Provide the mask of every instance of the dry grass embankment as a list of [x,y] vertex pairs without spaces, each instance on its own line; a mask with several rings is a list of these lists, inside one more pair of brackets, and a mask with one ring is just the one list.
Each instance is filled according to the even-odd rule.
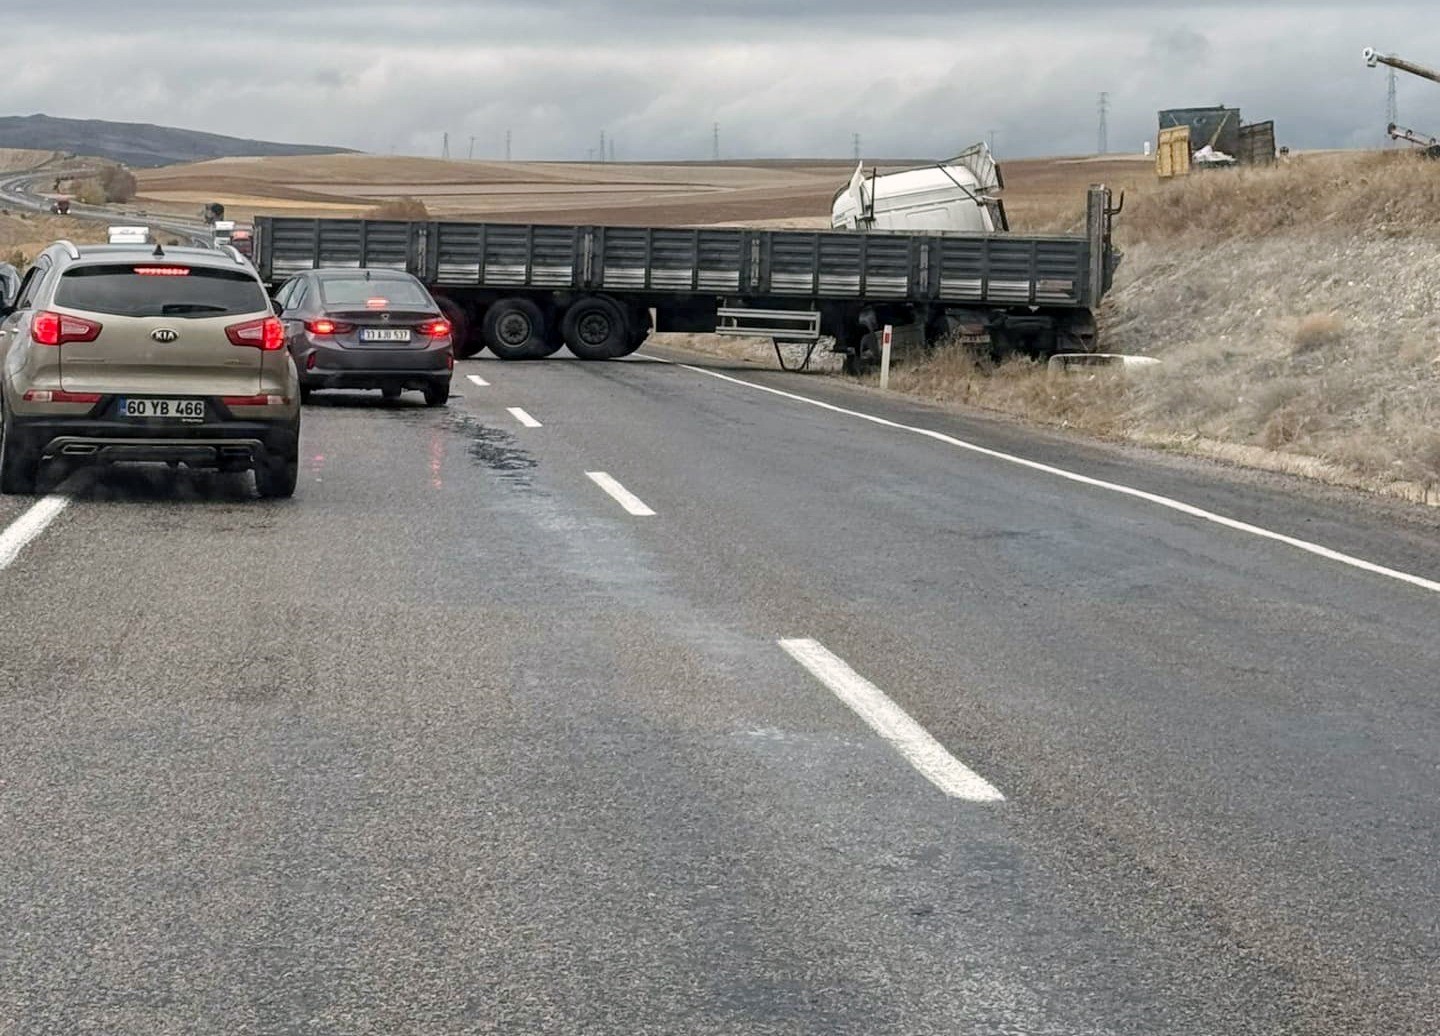
[[1214,172],[1148,189],[1133,200],[1119,227],[1128,255],[1101,317],[1104,349],[1155,356],[1164,365],[1147,373],[1049,376],[1041,365],[1020,361],[994,367],[945,349],[896,373],[895,388],[927,399],[976,405],[1083,431],[1440,503],[1440,165],[1405,153],[1314,156],[1268,170]]

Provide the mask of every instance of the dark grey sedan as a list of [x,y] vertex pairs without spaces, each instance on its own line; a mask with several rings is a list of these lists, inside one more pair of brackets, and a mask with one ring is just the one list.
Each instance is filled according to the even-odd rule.
[[286,330],[286,342],[300,376],[302,399],[319,389],[378,389],[386,399],[394,399],[407,389],[423,391],[427,405],[440,407],[448,400],[454,361],[452,327],[424,285],[408,274],[399,271],[324,269],[301,273],[284,285],[275,298]]

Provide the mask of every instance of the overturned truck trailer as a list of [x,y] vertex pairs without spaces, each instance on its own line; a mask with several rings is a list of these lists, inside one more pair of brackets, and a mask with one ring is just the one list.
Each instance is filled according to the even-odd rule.
[[811,345],[829,337],[851,371],[864,369],[878,358],[880,329],[891,324],[930,344],[956,337],[1005,353],[1022,352],[1041,357],[1058,352],[1095,349],[1094,311],[1110,285],[1118,257],[1110,232],[1115,209],[1109,189],[1097,185],[1089,191],[1084,235],[862,231],[810,231],[256,217],[254,231],[254,264],[273,291],[301,270],[324,267],[408,270],[432,289],[455,324],[461,356],[489,349],[502,360],[539,359],[566,347],[580,359],[614,359],[633,353],[652,330],[762,337]]

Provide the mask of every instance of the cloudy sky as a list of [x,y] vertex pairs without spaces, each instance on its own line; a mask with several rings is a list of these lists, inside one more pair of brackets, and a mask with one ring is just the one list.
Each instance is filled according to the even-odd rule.
[[[724,156],[847,157],[857,131],[868,155],[919,157],[951,153],[994,130],[1002,157],[1095,151],[1098,93],[1110,92],[1110,150],[1136,150],[1154,130],[1156,108],[1221,103],[1241,107],[1247,119],[1275,118],[1281,142],[1296,147],[1372,145],[1381,141],[1385,121],[1386,74],[1365,68],[1360,53],[1367,44],[1440,67],[1440,23],[1434,0],[1395,2],[1140,3],[1099,0],[324,0],[44,0],[8,22],[7,73],[0,114],[45,114],[161,123],[249,137],[342,145],[381,153],[438,154],[446,130],[456,156],[499,157],[509,128],[516,159],[583,159],[606,130],[622,159],[709,158],[715,122],[719,122]],[[1401,123],[1440,134],[1440,86],[1401,76]]]

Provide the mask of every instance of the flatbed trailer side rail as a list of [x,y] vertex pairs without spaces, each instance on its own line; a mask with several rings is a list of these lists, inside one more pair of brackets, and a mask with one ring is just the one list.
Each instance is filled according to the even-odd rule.
[[276,285],[299,271],[320,267],[404,269],[431,286],[643,294],[647,296],[698,295],[738,299],[855,300],[1094,309],[1107,287],[1112,262],[1109,241],[1109,191],[1092,188],[1085,236],[764,230],[719,228],[669,228],[256,217],[256,264],[266,281]]

